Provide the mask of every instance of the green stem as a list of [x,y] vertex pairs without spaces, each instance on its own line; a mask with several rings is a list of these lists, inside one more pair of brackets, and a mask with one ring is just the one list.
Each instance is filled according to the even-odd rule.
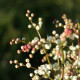
[[55,80],[53,79],[46,74],[45,76],[46,76],[51,80]]
[[51,64],[51,63],[47,54],[47,52],[44,46],[42,46],[45,52],[46,56],[47,59],[49,64]]
[[[48,63],[51,64],[51,63],[46,50],[44,46],[42,46],[45,52]],[[56,75],[55,71],[53,70],[52,69],[53,76]],[[51,67],[51,66],[50,65],[50,67]]]
[[69,58],[67,57],[68,60],[72,63],[74,62]]
[[[36,28],[36,26],[32,26],[34,27],[37,32],[40,39],[41,39],[41,37],[40,33]],[[33,23],[30,19],[30,21],[32,24],[33,25]]]
[[62,46],[61,45],[62,57],[62,80],[64,80],[64,55]]
[[59,66],[60,63],[59,60],[59,55],[57,61]]

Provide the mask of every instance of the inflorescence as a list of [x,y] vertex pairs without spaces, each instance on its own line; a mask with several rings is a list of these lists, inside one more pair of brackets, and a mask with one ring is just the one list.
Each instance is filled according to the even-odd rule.
[[[58,28],[60,27],[64,29],[62,33],[60,34],[56,32],[58,31],[53,30],[52,32],[52,36],[47,36],[47,39],[41,37],[41,35],[39,31],[41,29],[42,25],[43,21],[42,23],[42,18],[38,18],[38,24],[34,23],[33,20],[34,14],[29,11],[31,10],[27,10],[26,16],[29,20],[32,23],[28,25],[28,28],[34,28],[38,34],[39,37],[34,37],[34,39],[30,42],[27,43],[25,40],[25,38],[21,39],[20,38],[14,39],[13,38],[11,42],[10,40],[10,45],[21,43],[22,43],[24,44],[20,47],[22,48],[16,51],[18,52],[16,53],[21,54],[21,52],[30,52],[29,56],[30,57],[25,59],[26,64],[20,63],[19,64],[18,60],[13,60],[15,61],[10,60],[10,64],[15,64],[15,68],[18,68],[23,66],[28,68],[32,68],[34,69],[34,73],[30,73],[30,76],[32,80],[39,80],[43,79],[42,80],[46,79],[53,80],[80,80],[80,36],[79,38],[80,34],[80,24],[78,22],[74,23],[70,20],[72,19],[68,19],[65,14],[62,17],[62,18],[64,22],[64,24],[62,24],[59,20],[55,20],[54,23],[55,23],[55,27]],[[30,62],[30,59],[34,57],[34,53],[35,55],[37,50],[38,51],[39,50],[41,55],[43,55],[43,58],[41,60],[43,64],[39,66],[38,67],[38,68],[33,67]],[[53,62],[51,61],[53,58]],[[46,64],[44,63],[45,61],[46,63]],[[52,75],[54,76],[51,76]]]

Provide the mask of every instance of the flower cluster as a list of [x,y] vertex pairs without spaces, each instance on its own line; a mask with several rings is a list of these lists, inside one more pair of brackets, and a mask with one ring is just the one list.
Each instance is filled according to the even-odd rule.
[[[55,27],[58,28],[59,28],[59,27],[63,29],[63,32],[60,34],[59,32],[58,34],[56,30],[53,30],[52,32],[52,36],[47,36],[47,38],[46,39],[41,37],[41,35],[39,31],[41,29],[42,25],[42,18],[38,18],[38,24],[34,23],[33,20],[34,14],[29,11],[31,10],[27,10],[26,16],[29,20],[32,23],[28,25],[28,28],[34,28],[38,34],[39,37],[34,37],[34,39],[32,41],[28,42],[25,41],[25,38],[19,39],[21,38],[14,39],[13,38],[11,42],[10,40],[10,45],[13,45],[13,43],[18,44],[18,43],[22,43],[24,44],[20,46],[22,47],[18,50],[17,51],[18,54],[21,54],[21,52],[30,52],[29,56],[30,57],[25,59],[26,64],[20,63],[19,64],[18,60],[13,60],[15,61],[10,60],[10,64],[15,64],[15,68],[18,68],[22,66],[29,68],[33,68],[34,70],[34,72],[29,74],[31,75],[30,76],[32,80],[42,80],[40,79],[44,80],[45,78],[51,80],[80,80],[80,36],[79,38],[80,34],[80,24],[77,22],[75,23],[70,20],[72,19],[68,19],[65,14],[62,17],[62,18],[64,22],[64,24],[63,24],[58,20],[54,20]],[[38,68],[33,67],[30,62],[30,59],[33,58],[33,57],[37,50],[39,50],[41,55],[43,55],[43,58],[41,60],[43,64],[39,66],[38,67]],[[46,64],[44,63],[45,61],[46,63]]]

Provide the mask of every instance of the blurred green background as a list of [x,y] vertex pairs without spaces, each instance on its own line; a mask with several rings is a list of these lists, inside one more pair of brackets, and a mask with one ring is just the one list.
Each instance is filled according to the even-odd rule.
[[[46,37],[47,35],[51,35],[52,30],[54,29],[54,25],[52,23],[54,19],[58,19],[61,20],[61,17],[64,13],[67,14],[67,17],[72,19],[73,21],[78,19],[79,21],[80,19],[80,0],[0,0],[0,80],[31,80],[29,76],[29,73],[33,71],[34,70],[23,68],[16,69],[15,70],[14,65],[10,65],[9,62],[10,59],[14,60],[15,59],[19,59],[17,60],[23,61],[25,58],[25,53],[21,54],[22,55],[17,55],[17,49],[21,48],[19,47],[21,46],[17,45],[10,46],[9,43],[12,38],[16,38],[18,37],[23,38],[21,37],[26,37],[26,41],[31,41],[31,39],[33,39],[36,35],[37,37],[37,35],[34,29],[31,29],[31,30],[27,28],[27,25],[30,24],[30,23],[26,17],[25,15],[28,8],[29,9],[35,14],[34,22],[38,23],[37,22],[38,17],[42,17],[43,19],[43,26],[41,30],[40,30],[42,37]],[[36,66],[40,60],[37,59],[36,61],[35,58],[32,62],[34,66]],[[38,56],[37,54],[36,56]]]

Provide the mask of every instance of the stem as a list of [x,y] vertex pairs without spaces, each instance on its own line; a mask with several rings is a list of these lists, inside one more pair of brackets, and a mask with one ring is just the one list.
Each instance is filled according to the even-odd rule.
[[45,52],[46,56],[47,59],[49,64],[51,64],[51,63],[47,54],[47,52],[44,46],[42,46]]
[[60,63],[59,60],[59,55],[57,61],[59,66]]
[[[41,37],[40,33],[36,28],[36,26],[32,26],[34,27],[37,32],[40,39],[41,39]],[[32,24],[33,25],[33,23],[30,19],[30,21]]]
[[79,49],[79,61],[80,59],[80,47]]
[[51,80],[55,80],[53,79],[52,78],[48,76],[48,78]]
[[34,67],[30,67],[36,70],[38,70],[38,69]]
[[68,56],[67,58],[72,64],[73,62]]
[[53,79],[46,74],[45,76],[46,76],[51,80],[55,80]]
[[[36,70],[38,70],[38,69],[34,67],[29,67]],[[24,67],[22,66],[26,67],[26,65],[21,66]],[[19,64],[18,62],[17,64]]]
[[62,80],[64,80],[64,55],[62,46],[61,45],[62,57]]
[[[80,47],[78,52],[79,56],[79,61],[80,59]],[[80,45],[79,40],[78,38],[78,45]],[[78,37],[79,35],[79,29],[78,31]]]
[[[79,58],[78,58],[80,61],[80,46],[78,52]],[[79,41],[79,37],[78,40],[78,45],[80,45]],[[78,37],[79,35],[79,28],[78,30]],[[79,27],[79,23],[77,23],[78,25]]]
[[[48,63],[51,64],[51,63],[48,56],[47,52],[44,46],[42,46],[45,52]],[[53,70],[52,69],[53,76],[56,75],[55,71]],[[51,67],[51,66],[50,65],[50,67]]]

